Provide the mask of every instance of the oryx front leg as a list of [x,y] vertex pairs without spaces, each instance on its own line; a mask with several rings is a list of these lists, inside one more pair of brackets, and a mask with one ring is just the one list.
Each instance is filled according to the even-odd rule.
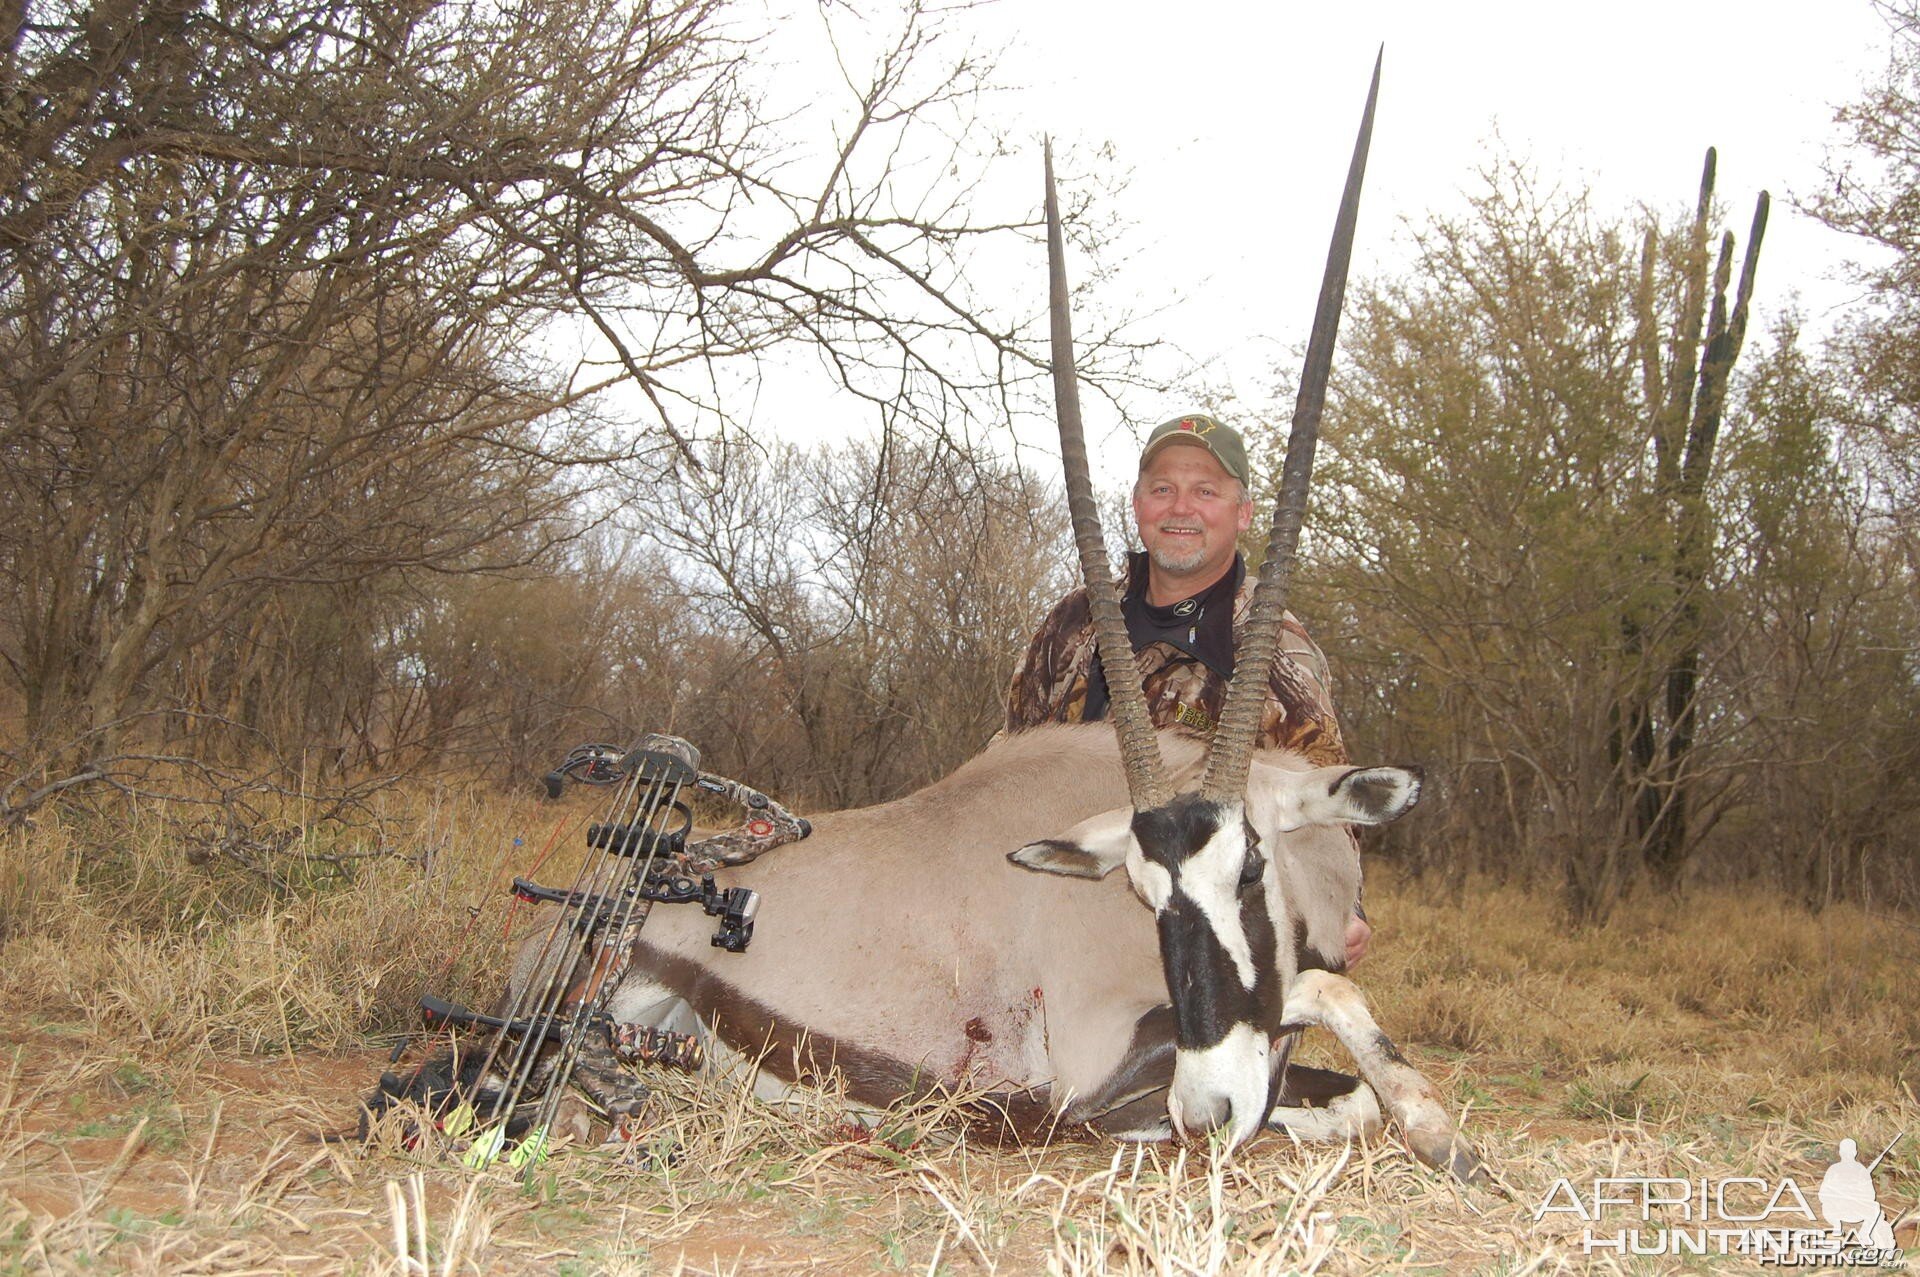
[[1490,1175],[1470,1145],[1460,1136],[1432,1084],[1409,1063],[1374,1021],[1358,988],[1345,977],[1319,970],[1300,972],[1288,994],[1283,1015],[1288,1026],[1319,1025],[1330,1029],[1353,1057],[1361,1073],[1401,1129],[1411,1150],[1420,1161],[1448,1172],[1464,1183],[1489,1183]]
[[1372,1137],[1383,1128],[1384,1122],[1378,1099],[1371,1087],[1359,1078],[1306,1066],[1288,1064],[1279,1101],[1266,1119],[1268,1128],[1282,1131],[1302,1142],[1325,1142],[1356,1141]]

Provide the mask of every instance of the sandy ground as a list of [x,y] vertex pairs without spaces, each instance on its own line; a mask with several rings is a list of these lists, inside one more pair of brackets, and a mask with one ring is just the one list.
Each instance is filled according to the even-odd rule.
[[863,1133],[835,1120],[829,1104],[797,1116],[767,1113],[737,1096],[676,1095],[657,1129],[672,1132],[673,1156],[647,1136],[624,1149],[561,1150],[525,1182],[503,1168],[471,1172],[434,1149],[322,1142],[319,1133],[351,1126],[357,1100],[387,1064],[385,1051],[330,1056],[156,1059],[100,1041],[75,1025],[8,1024],[11,1064],[0,1153],[0,1268],[7,1271],[256,1272],[1324,1272],[1751,1271],[1750,1261],[1717,1257],[1618,1259],[1582,1251],[1580,1221],[1560,1212],[1533,1219],[1557,1177],[1586,1188],[1597,1175],[1752,1176],[1816,1185],[1842,1127],[1871,1152],[1909,1121],[1909,1132],[1876,1177],[1889,1214],[1906,1214],[1899,1240],[1912,1248],[1917,1176],[1911,1098],[1868,1132],[1853,1109],[1817,1126],[1756,1112],[1651,1123],[1577,1080],[1516,1060],[1417,1051],[1414,1059],[1439,1081],[1511,1192],[1460,1189],[1414,1164],[1390,1133],[1355,1151],[1297,1148],[1270,1136],[1223,1168],[1200,1152],[1070,1143],[1044,1150],[981,1149],[946,1138]]

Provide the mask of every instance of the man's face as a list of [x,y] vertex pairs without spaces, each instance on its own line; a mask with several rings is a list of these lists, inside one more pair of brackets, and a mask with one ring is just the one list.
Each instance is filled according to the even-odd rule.
[[1251,506],[1242,501],[1243,488],[1204,446],[1175,442],[1161,448],[1146,464],[1134,489],[1133,506],[1140,536],[1157,574],[1171,582],[1192,583],[1198,590],[1224,574],[1232,562],[1237,534],[1250,526]]

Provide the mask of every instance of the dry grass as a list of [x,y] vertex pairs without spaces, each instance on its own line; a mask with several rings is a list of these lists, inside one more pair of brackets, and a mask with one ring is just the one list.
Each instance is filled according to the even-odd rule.
[[476,1273],[856,1271],[1058,1273],[1665,1271],[1683,1261],[1587,1259],[1563,1216],[1535,1226],[1531,1211],[1557,1177],[1789,1175],[1810,1186],[1844,1135],[1873,1151],[1908,1132],[1876,1177],[1883,1202],[1905,1210],[1920,1196],[1920,1002],[1913,993],[1920,934],[1911,923],[1839,908],[1815,917],[1754,897],[1715,894],[1630,908],[1607,930],[1569,932],[1546,903],[1510,889],[1474,888],[1441,902],[1375,872],[1368,893],[1381,930],[1362,977],[1381,1021],[1443,1088],[1513,1195],[1461,1190],[1413,1164],[1391,1137],[1357,1148],[1295,1148],[1275,1137],[1226,1162],[1206,1150],[1082,1144],[1004,1151],[958,1139],[939,1114],[905,1113],[874,1132],[854,1127],[834,1096],[810,1094],[775,1110],[737,1089],[663,1077],[647,1134],[621,1151],[561,1149],[524,1183],[504,1167],[471,1173],[429,1148],[406,1150],[392,1121],[366,1146],[316,1143],[314,1133],[344,1127],[385,1062],[379,1035],[407,1023],[423,979],[457,995],[485,997],[500,959],[498,905],[473,924],[458,971],[440,972],[510,848],[522,867],[546,839],[557,809],[444,791],[400,797],[386,814],[410,855],[361,863],[354,877],[284,900],[176,856],[155,824],[40,824],[0,846],[0,1271]]

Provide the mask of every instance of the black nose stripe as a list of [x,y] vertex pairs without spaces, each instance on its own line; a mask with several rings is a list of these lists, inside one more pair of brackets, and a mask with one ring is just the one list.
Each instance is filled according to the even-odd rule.
[[[1226,897],[1237,902],[1254,969],[1254,987],[1243,985],[1240,970],[1179,878],[1187,861],[1220,834],[1228,808],[1193,794],[1182,794],[1166,807],[1134,814],[1133,831],[1143,857],[1167,870],[1174,886],[1169,899],[1157,914],[1163,968],[1174,1018],[1176,1046],[1194,1051],[1218,1045],[1240,1023],[1269,1034],[1280,1026],[1281,1003],[1274,924],[1265,891],[1250,890]],[[1259,845],[1249,829],[1248,848]]]
[[1238,1025],[1245,1024],[1265,1032],[1278,1025],[1281,1006],[1278,977],[1274,969],[1274,931],[1264,909],[1249,901],[1242,901],[1242,922],[1250,943],[1255,979],[1252,989],[1242,983],[1241,971],[1196,903],[1178,891],[1157,917],[1163,968],[1175,1021],[1176,1044],[1183,1049],[1203,1049],[1219,1044]]
[[1157,916],[1163,967],[1174,1016],[1177,1045],[1183,1049],[1202,1049],[1218,1044],[1252,1010],[1250,997],[1231,958],[1196,905],[1179,892]]

